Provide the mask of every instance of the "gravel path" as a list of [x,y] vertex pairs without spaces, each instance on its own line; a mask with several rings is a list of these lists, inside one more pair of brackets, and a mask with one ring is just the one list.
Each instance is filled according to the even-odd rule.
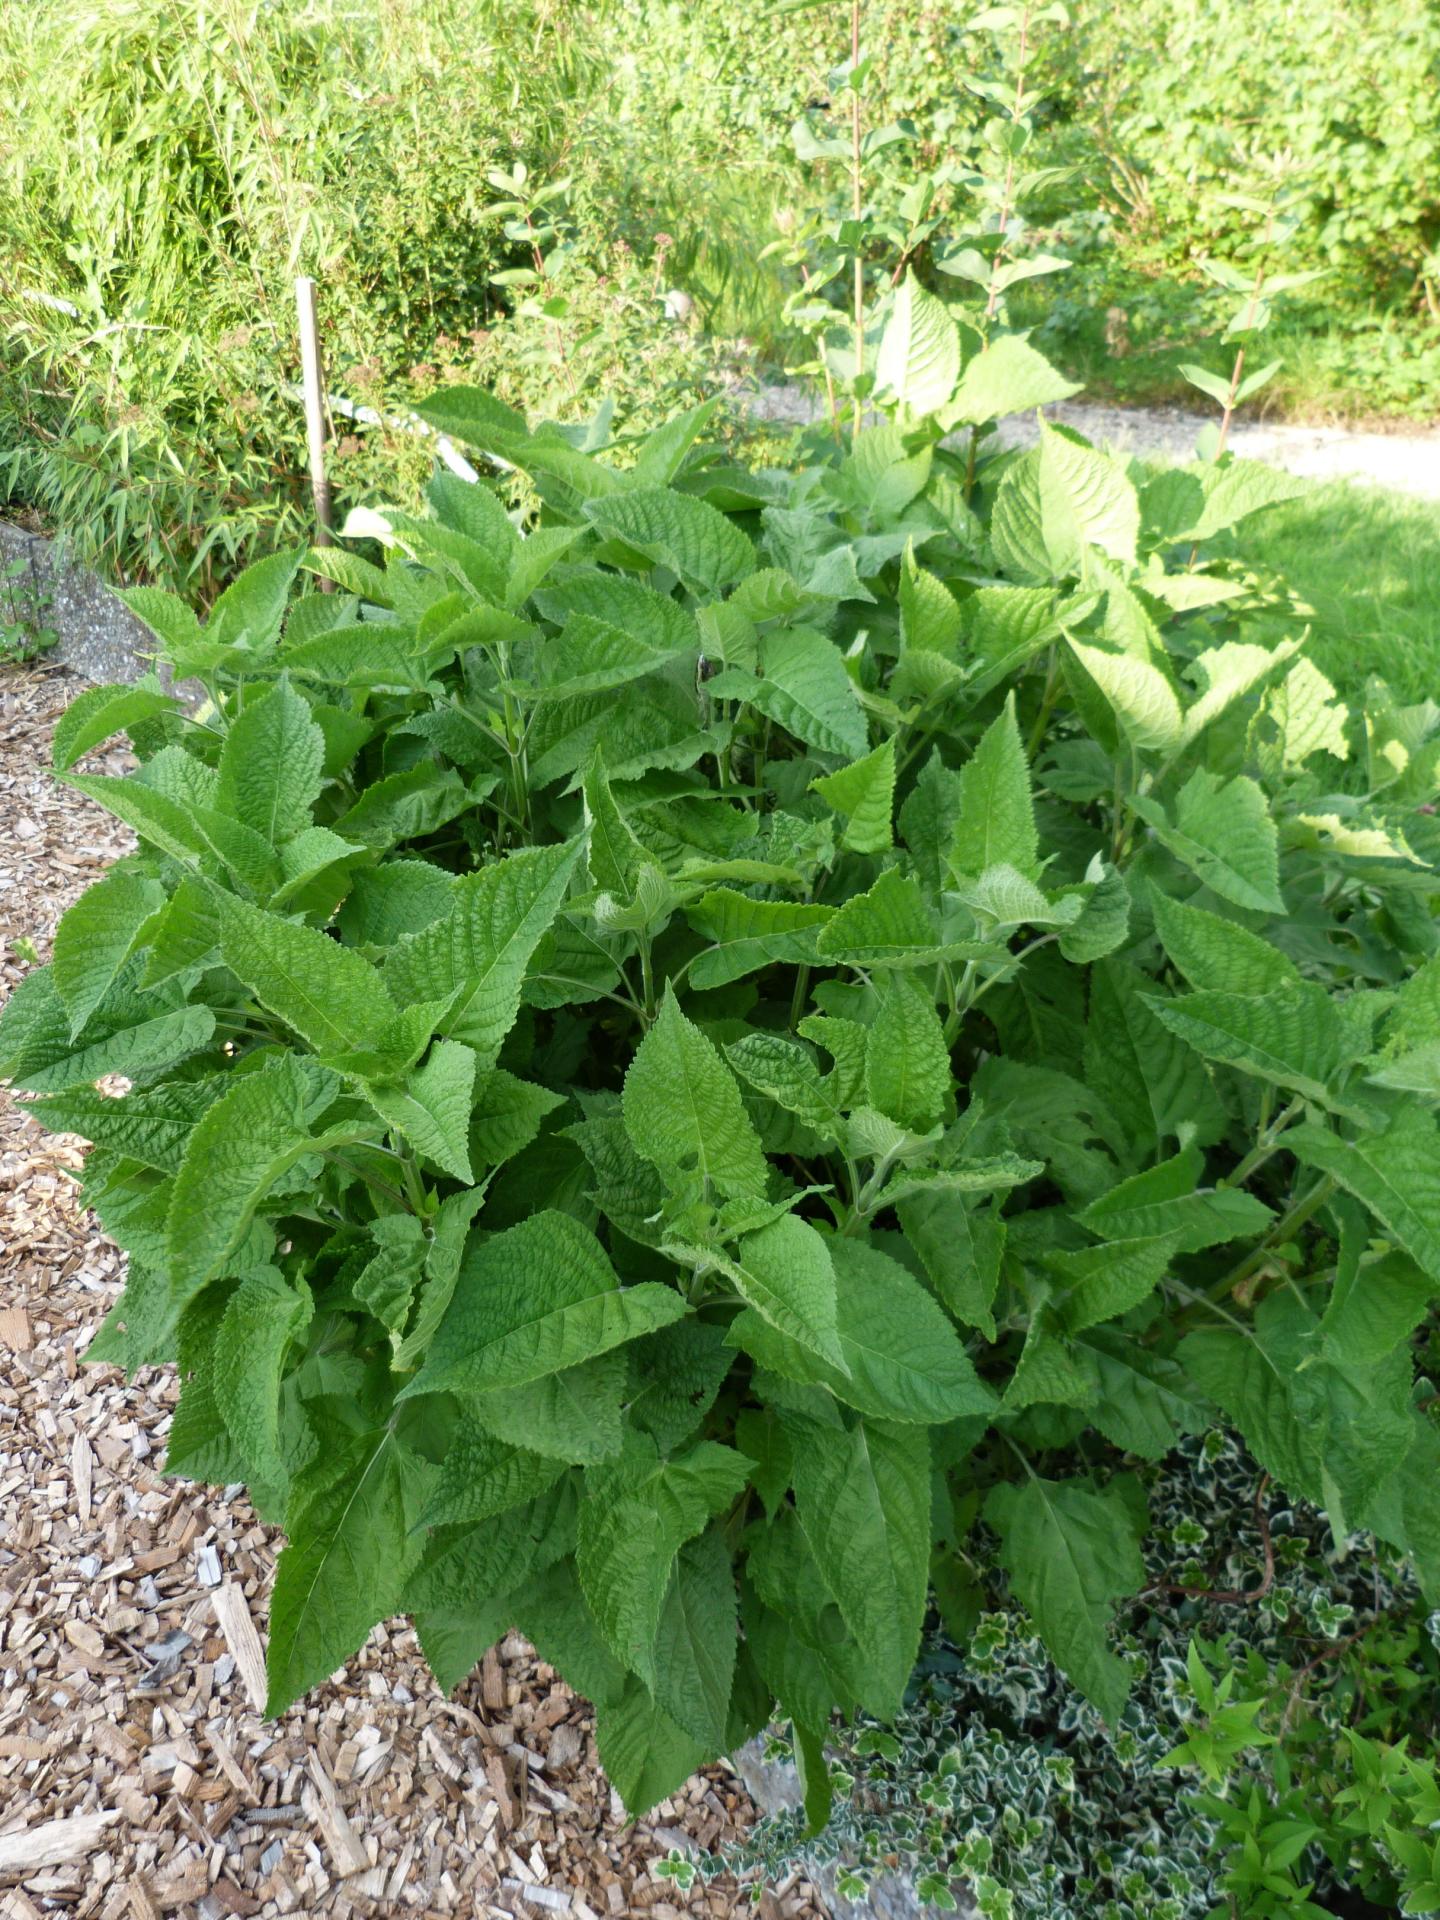
[[[123,1282],[123,1257],[79,1204],[74,1178],[86,1151],[78,1138],[43,1134],[19,1103],[0,1093],[0,1918],[26,1920],[60,1912],[80,1920],[274,1920],[296,1913],[328,1920],[626,1920],[723,1920],[756,1910],[735,1883],[698,1884],[688,1898],[651,1872],[671,1846],[712,1846],[749,1826],[755,1809],[732,1771],[710,1768],[641,1822],[629,1825],[597,1765],[590,1709],[513,1633],[448,1700],[427,1673],[413,1629],[399,1619],[377,1628],[360,1654],[277,1721],[264,1719],[261,1648],[279,1539],[240,1496],[163,1476],[164,1448],[178,1390],[174,1368],[143,1369],[128,1384],[118,1368],[82,1365],[85,1349]],[[79,687],[68,675],[0,671],[0,999],[29,969],[27,942],[46,957],[59,914],[133,842],[92,803],[57,786],[48,771],[52,723]],[[759,1920],[818,1920],[824,1909],[801,1878],[760,1900]],[[90,769],[123,772],[135,764],[117,742]]]
[[[1321,481],[1346,478],[1371,483],[1415,497],[1440,500],[1440,429],[1386,434],[1358,432],[1342,428],[1241,422],[1232,428],[1229,445],[1241,456],[1267,461],[1297,475]],[[1125,409],[1070,401],[1046,409],[1048,419],[1075,427],[1095,443],[1146,456],[1182,460],[1192,457],[1197,435],[1214,418],[1178,408]],[[782,383],[759,390],[747,403],[759,417],[798,425],[815,416],[815,404],[809,389]],[[1029,444],[1039,433],[1031,416],[1014,416],[1000,423],[1000,439],[1007,445]]]

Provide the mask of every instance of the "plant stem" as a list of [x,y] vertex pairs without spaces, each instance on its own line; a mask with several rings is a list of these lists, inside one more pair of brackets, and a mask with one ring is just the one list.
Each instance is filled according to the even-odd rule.
[[[1008,250],[1008,236],[1006,231],[1012,209],[1016,167],[1015,154],[1008,154],[1006,173],[998,219],[1000,243],[991,267],[991,279],[984,318],[987,324],[995,318],[999,299],[999,289],[995,282],[995,272]],[[1017,58],[1018,62],[1015,96],[1011,116],[1011,126],[1018,124],[1024,110],[1025,88],[1025,70],[1028,57],[1028,37],[1031,9],[1027,3],[1022,14]],[[973,455],[974,435],[972,430],[972,459]]]
[[1262,1129],[1256,1144],[1234,1170],[1218,1184],[1223,1187],[1236,1188],[1244,1185],[1279,1149],[1279,1137],[1304,1107],[1304,1100],[1297,1096],[1277,1117]]
[[851,0],[851,83],[852,216],[856,226],[853,291],[855,359],[854,379],[856,390],[854,398],[855,411],[852,423],[852,447],[859,436],[861,424],[861,406],[858,388],[864,372],[864,259],[858,230],[863,214],[861,103],[855,73],[860,57],[861,0]]
[[797,968],[795,984],[793,992],[788,1025],[792,1033],[796,1030],[801,1019],[808,992],[811,970],[807,963],[801,963]]
[[1207,1289],[1206,1299],[1216,1301],[1231,1293],[1262,1268],[1272,1252],[1290,1238],[1328,1199],[1335,1189],[1336,1181],[1328,1174],[1319,1180],[1304,1197],[1293,1204],[1249,1255]]

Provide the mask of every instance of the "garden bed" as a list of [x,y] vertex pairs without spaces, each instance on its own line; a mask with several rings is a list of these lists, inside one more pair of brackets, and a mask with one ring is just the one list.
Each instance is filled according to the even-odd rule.
[[[44,1136],[8,1096],[0,1096],[0,1622],[0,1911],[13,1920],[49,1911],[141,1920],[172,1912],[205,1916],[414,1912],[475,1915],[726,1915],[748,1908],[748,1894],[727,1882],[700,1884],[687,1899],[650,1872],[674,1845],[712,1847],[750,1824],[755,1810],[733,1774],[714,1768],[639,1823],[629,1824],[595,1762],[590,1710],[515,1635],[448,1701],[430,1676],[410,1627],[382,1628],[332,1682],[275,1722],[261,1715],[260,1649],[278,1540],[239,1493],[165,1480],[160,1469],[178,1385],[172,1369],[148,1369],[128,1387],[118,1368],[82,1366],[82,1354],[122,1281],[122,1257],[80,1206],[70,1176],[84,1155],[73,1136]],[[48,773],[50,729],[76,688],[67,675],[11,673],[0,679],[0,967],[7,992],[26,969],[24,941],[46,956],[58,916],[131,840],[82,796],[62,794]],[[803,1920],[823,1912],[802,1880],[761,1906],[775,1920]],[[127,754],[96,756],[119,772]]]

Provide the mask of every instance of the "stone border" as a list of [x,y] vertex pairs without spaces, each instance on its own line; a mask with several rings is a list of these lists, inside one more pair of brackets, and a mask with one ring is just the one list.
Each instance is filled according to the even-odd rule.
[[92,570],[65,560],[62,544],[0,519],[0,569],[19,557],[27,562],[42,592],[49,595],[43,623],[54,628],[59,637],[56,649],[41,657],[65,667],[95,683],[134,681],[151,669],[149,657],[155,646],[154,636],[136,619]]

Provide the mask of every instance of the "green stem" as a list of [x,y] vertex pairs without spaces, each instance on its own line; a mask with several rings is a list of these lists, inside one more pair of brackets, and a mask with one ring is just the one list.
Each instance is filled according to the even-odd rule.
[[811,971],[809,963],[802,963],[797,968],[788,1024],[791,1032],[795,1032],[801,1019],[808,994]]
[[1325,1175],[1306,1194],[1293,1204],[1249,1255],[1207,1289],[1207,1299],[1213,1302],[1225,1297],[1260,1270],[1274,1250],[1291,1238],[1329,1198],[1336,1188],[1333,1176]]
[[643,1005],[641,1009],[642,1020],[648,1030],[655,1017],[654,986],[650,938],[642,933],[639,940],[642,975]]
[[1244,1185],[1280,1148],[1279,1137],[1304,1108],[1304,1100],[1297,1096],[1269,1125],[1263,1125],[1257,1143],[1233,1171],[1217,1184],[1226,1188],[1237,1188]]

